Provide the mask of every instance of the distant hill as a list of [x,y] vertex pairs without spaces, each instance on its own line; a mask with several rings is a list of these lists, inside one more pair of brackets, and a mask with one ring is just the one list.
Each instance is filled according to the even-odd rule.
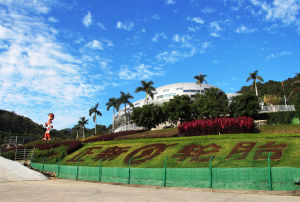
[[0,108],[0,130],[3,131],[12,133],[25,134],[30,134],[34,135],[41,134],[44,130],[42,125],[34,122],[30,119],[26,117],[22,116],[19,115],[14,112],[10,112],[5,110],[1,110]]
[[14,112],[3,110],[0,109],[0,143],[4,143],[4,140],[9,138],[11,136],[30,136],[34,139],[39,139],[43,133],[45,131],[44,130],[43,126],[34,122],[30,119],[26,117],[22,116],[19,115]]
[[[274,95],[278,96],[280,100],[278,104],[284,104],[284,90],[285,88],[285,93],[287,100],[287,104],[295,104],[293,105],[299,104],[297,100],[299,100],[300,94],[300,73],[296,73],[296,76],[292,78],[289,78],[283,81],[277,81],[270,80],[264,83],[258,82],[257,84],[258,92],[258,96],[260,100],[264,100],[264,95]],[[250,86],[244,86],[237,92],[242,94],[247,93],[253,93],[255,92],[254,87],[250,83],[249,81]],[[282,82],[283,82],[284,86],[283,90]]]

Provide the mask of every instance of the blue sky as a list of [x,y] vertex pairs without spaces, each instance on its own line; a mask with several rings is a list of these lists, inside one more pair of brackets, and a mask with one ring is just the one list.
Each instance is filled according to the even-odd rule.
[[89,119],[88,127],[92,128],[94,124],[88,114],[88,110],[97,103],[103,115],[96,123],[108,125],[112,122],[112,110],[107,111],[105,104],[110,97],[120,97],[120,91],[129,92],[135,97],[132,101],[144,98],[144,93],[134,93],[135,88],[140,85],[140,80],[153,81],[155,87],[180,82],[195,82],[193,77],[199,73],[207,74],[207,82],[227,92],[236,92],[244,85],[250,85],[245,81],[250,72],[257,70],[265,81],[272,80],[281,81],[299,73],[300,62],[299,58],[300,48],[300,0],[132,0],[74,0],[70,1],[20,0],[0,0],[0,109],[12,111],[30,118],[37,123],[44,123],[47,119],[47,114],[52,111],[55,115],[54,127],[60,129],[74,126],[82,115]]

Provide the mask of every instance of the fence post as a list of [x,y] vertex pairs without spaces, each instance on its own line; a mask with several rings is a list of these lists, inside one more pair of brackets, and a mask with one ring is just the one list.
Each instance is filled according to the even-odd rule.
[[35,150],[35,148],[34,146],[33,152],[30,159],[30,162],[33,162]]
[[272,191],[272,179],[271,166],[270,159],[271,153],[270,151],[268,157],[268,161],[269,175],[269,181],[270,191]]
[[166,182],[167,168],[167,161],[168,157],[165,158],[164,171],[164,187],[166,187]]
[[45,158],[44,156],[43,161],[42,173],[44,170]]
[[60,163],[61,159],[59,159],[59,161],[57,173],[57,179],[59,177],[60,169]]
[[15,160],[16,162],[17,150],[17,146],[16,144],[15,156]]
[[99,178],[98,180],[100,183],[101,179],[102,172],[101,163],[102,159],[100,159],[99,166]]
[[213,154],[210,159],[210,188],[212,188],[212,162]]
[[132,157],[131,157],[129,161],[129,167],[128,180],[128,184],[130,184],[130,168]]
[[24,149],[24,162],[26,159],[26,146]]
[[79,158],[77,165],[76,179],[77,180],[78,180],[79,170],[80,159]]

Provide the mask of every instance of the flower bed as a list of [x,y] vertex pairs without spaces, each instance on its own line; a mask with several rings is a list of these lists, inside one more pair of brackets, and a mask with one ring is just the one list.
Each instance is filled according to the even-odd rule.
[[91,142],[102,141],[109,141],[121,136],[124,136],[137,133],[145,132],[145,130],[133,130],[129,131],[125,131],[114,133],[113,133],[106,135],[99,136],[91,138],[88,139],[83,141],[83,143]]
[[244,133],[248,133],[253,132],[254,126],[254,119],[250,117],[246,117],[244,116],[242,117],[232,118],[222,117],[224,118],[207,119],[203,119],[185,122],[184,122],[178,126],[178,134],[182,136],[199,136],[204,135],[221,134]]

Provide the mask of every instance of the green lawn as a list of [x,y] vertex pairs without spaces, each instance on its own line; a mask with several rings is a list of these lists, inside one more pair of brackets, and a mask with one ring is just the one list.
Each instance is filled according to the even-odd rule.
[[[151,159],[138,164],[133,163],[139,160],[152,156],[155,152],[150,147],[135,153],[132,162],[132,167],[155,168],[164,166],[164,162],[167,156],[167,166],[180,168],[189,167],[209,167],[209,159],[212,154],[216,157],[212,160],[212,167],[263,167],[267,166],[267,156],[270,150],[272,153],[271,158],[277,153],[279,156],[282,151],[281,160],[271,160],[271,166],[290,167],[300,167],[300,155],[299,151],[300,145],[300,134],[231,134],[223,135],[216,135],[193,137],[182,137],[162,138],[140,139],[120,140],[99,142],[85,144],[82,148],[64,158],[61,164],[72,165],[76,165],[80,156],[81,158],[80,165],[93,166],[98,166],[100,157],[96,158],[100,154],[104,157],[103,152],[112,147],[129,147],[122,149],[126,151],[115,157],[108,151],[106,156],[113,159],[102,161],[100,165],[107,167],[128,167],[128,163],[123,161],[130,153],[139,148],[144,146],[153,144],[168,145],[160,154]],[[226,158],[238,143],[242,143],[249,142],[246,144],[242,144],[240,150],[235,151],[250,150],[244,159],[239,159],[243,153],[239,153],[233,154],[227,161]],[[195,148],[188,152],[188,149],[185,150],[186,154],[191,154],[181,161],[177,160],[185,153],[178,153],[181,149],[195,143]],[[275,142],[269,149],[258,148],[269,142]],[[100,147],[93,150],[89,151],[91,147]],[[213,150],[217,152],[213,153],[208,152]],[[73,163],[68,161],[73,158]],[[255,156],[261,157],[255,160]],[[287,148],[279,148],[285,146]],[[85,156],[81,156],[88,152]],[[174,155],[178,155],[177,159]],[[259,151],[262,151],[259,156]],[[278,145],[279,144],[285,144],[286,145]]]

